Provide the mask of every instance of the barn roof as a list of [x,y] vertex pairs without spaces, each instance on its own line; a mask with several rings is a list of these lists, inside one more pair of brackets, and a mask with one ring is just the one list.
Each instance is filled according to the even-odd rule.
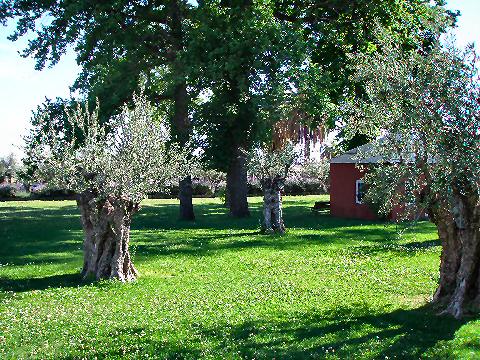
[[370,143],[352,149],[341,155],[333,158],[330,161],[330,163],[343,164],[368,164],[381,162],[382,158],[381,156],[368,157],[364,159],[359,159],[362,153],[365,154],[371,153],[374,146]]

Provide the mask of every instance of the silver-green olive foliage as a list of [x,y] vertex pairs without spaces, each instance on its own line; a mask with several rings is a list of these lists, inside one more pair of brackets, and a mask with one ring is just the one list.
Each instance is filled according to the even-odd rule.
[[366,99],[356,102],[358,112],[354,122],[365,132],[377,135],[383,134],[363,156],[377,155],[381,160],[374,165],[369,165],[366,180],[369,187],[366,198],[377,205],[385,214],[398,206],[403,215],[410,216],[427,212],[431,221],[436,225],[442,248],[439,283],[432,300],[444,309],[442,313],[461,318],[467,312],[480,310],[480,112],[480,83],[478,75],[478,59],[472,46],[461,52],[451,45],[442,46],[440,40],[430,47],[404,53],[394,42],[387,38],[382,45],[383,51],[367,61],[366,57],[359,59],[357,76],[366,81]]
[[298,154],[294,147],[291,143],[287,143],[283,149],[272,150],[264,146],[260,146],[253,149],[249,152],[247,157],[248,161],[248,170],[250,174],[260,180],[261,184],[265,181],[271,181],[275,179],[279,179],[283,182],[288,175],[291,168],[298,156]]
[[449,208],[455,206],[453,193],[480,195],[480,88],[477,57],[472,46],[462,51],[451,45],[443,46],[439,41],[429,49],[405,52],[393,41],[387,37],[381,45],[382,51],[370,56],[362,56],[357,59],[357,70],[356,77],[365,83],[366,99],[354,101],[354,109],[351,126],[378,138],[368,155],[380,155],[381,161],[371,168],[366,178],[370,188],[366,198],[377,205],[383,213],[388,213],[395,205],[416,203],[418,207],[426,209],[441,206]]
[[47,124],[38,123],[38,131],[42,134],[33,145],[36,160],[38,167],[37,178],[46,180],[50,186],[66,189],[79,193],[91,190],[99,199],[111,196],[126,198],[138,204],[148,193],[157,191],[186,176],[195,168],[195,161],[191,159],[188,149],[169,143],[169,132],[165,124],[155,118],[153,109],[144,95],[134,95],[132,108],[124,106],[121,113],[115,117],[105,126],[99,122],[98,108],[92,112],[79,106],[67,114],[69,125],[62,133]]

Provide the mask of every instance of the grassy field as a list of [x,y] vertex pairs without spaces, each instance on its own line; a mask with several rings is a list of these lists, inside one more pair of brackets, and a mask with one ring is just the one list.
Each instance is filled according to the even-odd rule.
[[0,358],[49,358],[53,359],[102,358],[251,359],[344,358],[415,358],[480,358],[480,321],[475,319],[456,320],[437,316],[427,303],[437,283],[440,248],[433,227],[424,222],[398,236],[396,225],[331,218],[328,214],[314,214],[309,209],[318,197],[285,197],[285,217],[288,233],[282,237],[259,235],[260,198],[251,198],[252,217],[236,221],[228,217],[219,200],[195,200],[198,220],[194,224],[177,221],[177,204],[175,200],[148,200],[132,225],[132,246],[135,264],[140,273],[139,281],[129,284],[120,284],[112,281],[82,282],[78,275],[82,262],[80,221],[74,202],[12,202],[0,204]]

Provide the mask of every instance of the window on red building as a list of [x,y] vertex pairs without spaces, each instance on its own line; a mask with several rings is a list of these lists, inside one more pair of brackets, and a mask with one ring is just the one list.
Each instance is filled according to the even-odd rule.
[[363,180],[356,180],[356,193],[355,191],[356,204],[363,204],[363,200],[365,193],[365,185]]

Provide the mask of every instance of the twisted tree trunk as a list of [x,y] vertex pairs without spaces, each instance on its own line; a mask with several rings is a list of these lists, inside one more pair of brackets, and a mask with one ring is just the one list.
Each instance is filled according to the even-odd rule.
[[112,196],[106,199],[101,200],[95,197],[95,194],[91,192],[84,192],[78,196],[77,203],[80,209],[81,213],[82,224],[84,232],[84,263],[81,276],[86,277],[92,275],[97,279],[117,279],[123,282],[134,280],[137,275],[137,271],[132,263],[129,251],[129,241],[131,218],[133,214],[139,210],[139,204],[133,202],[123,198],[116,198]]
[[469,310],[480,310],[480,207],[476,196],[467,196],[456,193],[455,198],[455,206],[451,212],[437,212],[435,220],[442,245],[442,250],[440,270],[440,281],[433,300],[445,306],[444,314],[449,314],[459,319]]
[[262,187],[264,195],[264,210],[263,208],[264,216],[264,222],[261,230],[268,233],[274,232],[283,234],[285,232],[285,228],[283,220],[282,203],[282,198],[281,193],[284,183],[284,178],[277,177],[273,179],[264,179],[262,182]]
[[444,301],[455,290],[456,284],[456,274],[459,267],[461,255],[461,245],[458,236],[458,231],[453,218],[450,213],[443,213],[438,215],[437,216],[437,229],[439,238],[441,242],[442,249],[440,267],[440,279],[438,287],[434,295],[433,300],[437,302]]

